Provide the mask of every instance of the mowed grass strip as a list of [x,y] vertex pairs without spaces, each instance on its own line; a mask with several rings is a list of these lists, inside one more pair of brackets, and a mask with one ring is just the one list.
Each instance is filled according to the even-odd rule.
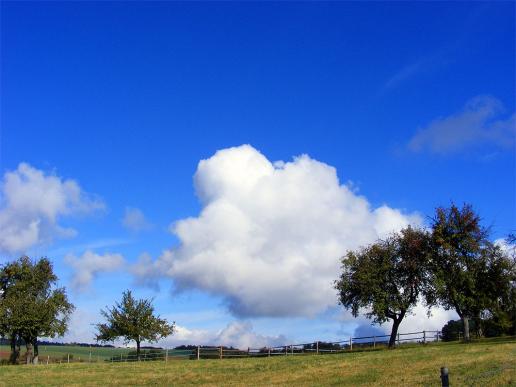
[[162,385],[191,385],[214,386],[228,385],[241,386],[270,385],[285,385],[290,384],[316,386],[347,385],[440,385],[440,366],[449,367],[451,385],[498,386],[516,383],[516,341],[511,338],[501,341],[483,341],[466,345],[457,343],[410,346],[390,351],[386,350],[328,355],[282,356],[267,358],[252,358],[215,360],[126,363],[84,363],[31,366],[0,366],[0,385]]

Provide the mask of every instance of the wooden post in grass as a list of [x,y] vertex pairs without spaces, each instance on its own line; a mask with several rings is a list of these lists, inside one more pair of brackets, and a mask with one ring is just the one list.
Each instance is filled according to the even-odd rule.
[[441,379],[442,387],[449,387],[449,373],[448,368],[445,367],[441,367]]
[[197,346],[197,360],[200,360],[200,346]]
[[122,352],[120,355],[120,362],[122,362]]
[[350,351],[352,351],[352,347],[353,349],[352,344],[352,337],[350,337],[349,342]]
[[291,355],[293,355],[293,345],[290,346],[291,350]]
[[49,355],[47,355],[47,363],[46,363],[48,366],[49,362]]
[[399,347],[400,344],[400,335],[398,332],[397,337],[397,343]]
[[441,332],[437,331],[436,334],[436,341],[439,342],[439,333]]
[[219,355],[221,360],[223,357],[223,350],[221,345],[219,349],[220,353]]
[[319,341],[317,341],[316,344],[316,354],[319,354]]
[[423,343],[426,344],[426,331],[423,331]]
[[271,355],[271,349],[269,346],[268,351],[268,357],[272,356]]
[[251,356],[250,355],[250,348],[248,347],[247,353],[247,357]]
[[71,355],[67,354],[67,361],[68,365],[70,361],[70,356]]
[[375,349],[376,345],[376,336],[373,336],[373,349]]
[[168,362],[168,348],[166,349],[165,358],[165,362]]

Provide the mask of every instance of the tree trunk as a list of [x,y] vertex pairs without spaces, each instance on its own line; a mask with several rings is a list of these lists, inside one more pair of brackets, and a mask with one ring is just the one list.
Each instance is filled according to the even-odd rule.
[[397,319],[393,319],[393,324],[389,341],[389,346],[388,344],[389,349],[392,349],[395,345],[396,340],[396,336],[398,331],[399,326],[401,322],[401,318]]
[[32,364],[33,358],[33,346],[30,340],[26,340],[26,364]]
[[469,318],[466,316],[464,316],[462,317],[463,325],[464,341],[469,342],[470,340],[469,322]]
[[39,361],[39,348],[38,343],[36,338],[33,343],[34,353],[33,360],[33,364],[37,365]]
[[12,334],[10,338],[11,353],[10,358],[10,363],[12,364],[16,364],[18,360],[20,351],[19,350],[19,346],[17,346],[17,336],[16,334]]
[[137,348],[137,360],[140,361],[140,341],[138,340],[136,340]]

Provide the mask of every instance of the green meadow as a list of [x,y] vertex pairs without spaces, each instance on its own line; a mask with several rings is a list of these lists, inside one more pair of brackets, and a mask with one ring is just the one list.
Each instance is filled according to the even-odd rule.
[[481,340],[470,344],[450,343],[408,345],[392,350],[380,350],[321,355],[306,355],[214,360],[184,360],[131,363],[88,362],[31,366],[0,366],[0,385],[65,385],[69,386],[124,385],[188,385],[211,386],[229,385],[238,386],[277,385],[325,386],[338,385],[382,385],[417,385],[440,386],[440,369],[443,365],[449,368],[451,385],[486,386],[510,385],[516,383],[516,341],[513,337],[503,339]]

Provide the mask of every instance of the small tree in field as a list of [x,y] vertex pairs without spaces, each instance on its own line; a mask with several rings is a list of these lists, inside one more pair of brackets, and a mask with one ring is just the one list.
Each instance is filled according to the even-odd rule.
[[367,309],[366,316],[373,319],[375,323],[383,323],[392,319],[393,324],[389,342],[390,349],[394,346],[398,328],[403,319],[416,304],[421,294],[425,292],[428,285],[428,262],[430,254],[430,238],[427,232],[409,227],[396,234],[356,251],[350,251],[342,260],[342,273],[340,279],[336,281],[335,286],[338,291],[339,301],[346,309],[351,309],[353,315],[357,317],[361,308]]
[[140,346],[142,341],[155,342],[174,333],[175,329],[175,322],[169,324],[166,320],[154,315],[154,308],[152,305],[152,300],[144,299],[137,300],[132,295],[130,290],[123,292],[122,301],[117,303],[112,307],[101,311],[102,316],[106,319],[106,323],[101,323],[96,325],[98,331],[96,337],[97,341],[107,342],[122,337],[125,343],[132,341],[136,341],[136,351],[138,360],[140,360]]

